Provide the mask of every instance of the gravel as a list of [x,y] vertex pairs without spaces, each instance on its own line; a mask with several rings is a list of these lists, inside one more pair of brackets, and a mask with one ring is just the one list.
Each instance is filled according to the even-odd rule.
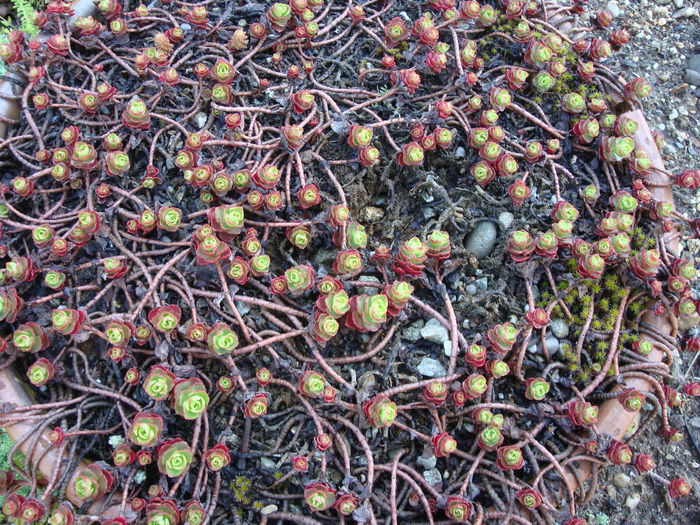
[[[666,138],[666,145],[661,151],[667,170],[673,173],[699,167],[700,139],[700,0],[615,0],[621,12],[613,18],[612,30],[626,28],[632,36],[630,42],[606,61],[605,65],[621,74],[627,80],[640,75],[652,85],[652,93],[642,102],[645,116],[651,129],[659,132]],[[621,478],[610,469],[602,472],[598,482],[607,489],[597,494],[587,510],[592,513],[603,511],[611,515],[610,523],[661,523],[671,525],[698,524],[697,500],[674,502],[675,512],[671,511],[665,489],[647,478],[633,478],[635,491],[624,496],[615,494]],[[652,454],[657,460],[657,471],[669,478],[681,475],[688,477],[697,491],[698,485],[697,472],[688,466],[698,455],[688,439],[678,444],[670,444],[652,431],[646,431],[634,443],[633,448]],[[674,191],[676,207],[682,214],[692,217],[700,215],[700,192],[688,190]],[[683,256],[700,266],[700,241],[691,239],[685,242]],[[696,409],[689,409],[687,430],[696,440],[700,435],[700,419]],[[688,368],[690,359],[683,352],[673,358],[676,372],[684,373]],[[590,13],[611,7],[612,1],[592,0],[588,2]],[[690,376],[698,376],[697,364]]]
[[[697,0],[620,0],[607,2],[599,0],[592,0],[589,4],[591,12],[607,8],[614,16],[612,29],[625,28],[633,35],[631,41],[606,61],[606,66],[618,71],[628,80],[636,76],[643,76],[652,85],[652,93],[643,103],[646,117],[650,126],[664,135],[668,144],[662,152],[668,170],[673,172],[697,167],[697,157],[700,152],[700,90],[695,86],[700,86],[700,16]],[[678,204],[697,214],[698,198],[685,191]]]

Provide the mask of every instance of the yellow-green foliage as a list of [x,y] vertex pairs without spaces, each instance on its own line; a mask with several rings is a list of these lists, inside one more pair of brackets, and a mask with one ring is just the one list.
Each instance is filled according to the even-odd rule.
[[[35,6],[45,3],[42,0],[11,0],[15,17],[11,17],[4,19],[0,18],[0,42],[7,42],[6,34],[13,30],[19,30],[26,34],[31,39],[39,33],[38,29],[32,22],[35,11]],[[6,68],[4,63],[0,58],[0,74],[4,74]]]
[[[619,314],[622,298],[625,294],[625,288],[619,275],[610,271],[597,280],[582,279],[564,295],[559,297],[567,307],[571,315],[565,317],[563,310],[559,305],[552,309],[552,319],[562,318],[570,325],[569,341],[562,341],[560,358],[565,365],[570,378],[580,383],[584,383],[599,373],[607,357],[610,346],[609,338],[613,331]],[[620,345],[628,347],[638,338],[633,318],[645,308],[643,300],[636,300],[629,305],[628,314],[622,319]],[[581,359],[577,358],[573,343],[577,341],[588,318],[592,300],[594,305],[593,316],[590,323],[588,335],[582,348]],[[537,303],[539,308],[548,308],[556,298],[550,290],[549,281],[542,281],[540,286],[543,290]],[[571,281],[556,282],[557,293],[561,294],[570,287]]]

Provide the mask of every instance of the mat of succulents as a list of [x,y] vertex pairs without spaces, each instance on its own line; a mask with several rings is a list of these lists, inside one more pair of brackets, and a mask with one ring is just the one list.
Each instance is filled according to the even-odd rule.
[[[0,477],[3,518],[15,523],[190,524],[379,524],[496,523],[581,525],[607,522],[604,510],[624,503],[595,496],[600,472],[615,468],[651,492],[645,524],[670,506],[678,508],[672,523],[698,523],[698,438],[686,418],[696,414],[698,335],[697,263],[682,253],[684,240],[700,236],[700,221],[676,211],[668,185],[681,192],[700,187],[700,170],[690,168],[671,173],[654,161],[665,140],[656,132],[649,147],[638,141],[647,124],[639,110],[652,87],[642,76],[623,78],[604,64],[631,36],[604,11],[591,13],[583,2],[404,0],[259,2],[95,0],[92,15],[76,16],[71,2],[53,0],[42,10],[24,12],[22,30],[7,30],[0,51],[11,93],[2,102],[19,110],[0,119],[7,132],[0,140],[0,369],[4,381],[19,378],[31,393],[30,405],[3,398],[0,423],[11,435]],[[662,466],[670,449],[693,457],[686,462]],[[616,418],[632,423],[615,430]]]

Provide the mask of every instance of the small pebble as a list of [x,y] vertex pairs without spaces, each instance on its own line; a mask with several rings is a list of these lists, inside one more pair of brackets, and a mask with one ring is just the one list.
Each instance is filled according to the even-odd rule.
[[437,463],[437,458],[432,454],[426,458],[423,454],[417,458],[417,461],[424,469],[429,470],[434,469]]
[[551,331],[554,336],[559,339],[565,339],[569,334],[569,327],[566,322],[562,319],[556,319],[552,321],[550,328]]
[[432,486],[434,486],[442,482],[442,475],[438,469],[433,468],[423,472],[423,476],[426,481]]
[[417,368],[418,372],[425,377],[433,378],[438,377],[443,377],[446,375],[446,371],[443,365],[438,361],[434,359],[428,357],[424,357],[419,364]]
[[278,510],[278,506],[274,504],[271,504],[264,507],[260,510],[261,515],[266,515],[271,514],[277,511]]
[[480,260],[486,258],[492,252],[496,242],[497,234],[497,229],[495,225],[492,221],[480,221],[466,239],[465,244],[466,250],[471,252]]
[[695,86],[700,86],[700,73],[697,72],[690,69],[686,70],[686,74],[685,81]]
[[445,341],[449,340],[449,335],[447,329],[440,324],[436,319],[430,319],[421,330],[420,333],[422,338],[429,341],[441,344]]
[[476,295],[477,291],[477,287],[473,284],[470,284],[465,287],[465,289],[466,293],[470,295]]
[[697,15],[698,10],[694,7],[689,6],[684,8],[677,11],[672,15],[674,19],[683,18],[689,18]]
[[627,487],[630,483],[631,479],[627,474],[621,472],[616,474],[613,478],[613,484],[618,488],[623,489]]
[[382,219],[384,215],[384,211],[379,208],[371,206],[367,206],[361,210],[361,220],[371,223],[375,223]]
[[421,337],[421,330],[424,325],[424,320],[418,320],[413,323],[405,328],[401,333],[401,338],[408,341],[413,342],[417,342]]
[[263,456],[260,460],[263,471],[275,471],[277,468],[277,463],[273,460],[269,458]]
[[499,224],[504,231],[508,229],[512,224],[514,219],[514,215],[509,212],[501,212],[498,217]]
[[620,16],[621,11],[616,1],[611,1],[607,3],[606,8],[611,14],[614,18],[616,18]]
[[641,500],[641,496],[637,493],[632,493],[626,498],[625,503],[625,504],[630,510],[634,510],[639,504]]

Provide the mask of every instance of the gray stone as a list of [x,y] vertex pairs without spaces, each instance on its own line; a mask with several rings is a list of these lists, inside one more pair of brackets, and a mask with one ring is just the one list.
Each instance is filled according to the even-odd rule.
[[[370,287],[362,287],[358,287],[358,292],[361,294],[374,295],[380,292],[380,288]],[[370,275],[360,275],[357,280],[360,281],[376,283],[381,283],[377,277]]]
[[443,342],[443,352],[445,356],[450,357],[451,357],[452,351],[452,344],[451,340],[448,340]]
[[616,18],[620,16],[621,11],[616,1],[612,0],[614,1],[609,1],[606,5],[606,9],[610,12],[613,17]]
[[419,364],[417,368],[418,372],[423,376],[432,378],[439,377],[443,377],[446,375],[446,371],[443,365],[438,361],[434,359],[428,357],[424,357]]
[[673,2],[676,8],[682,8],[684,3],[683,0],[673,0]]
[[487,220],[477,223],[474,229],[467,238],[465,244],[465,248],[472,253],[479,259],[485,259],[493,250],[497,236],[497,228],[493,222]]
[[684,8],[677,11],[672,15],[674,19],[683,18],[690,18],[698,15],[698,11],[695,7],[689,6]]
[[261,457],[260,461],[261,463],[262,469],[265,471],[275,471],[277,468],[277,463],[273,460],[269,458],[265,457]]
[[687,68],[692,71],[699,73],[700,73],[700,54],[696,54],[689,58],[687,65]]
[[379,208],[371,206],[367,206],[361,210],[361,220],[366,222],[373,223],[377,222],[382,219],[384,215],[384,211]]
[[[555,354],[559,351],[560,345],[559,340],[554,337],[550,335],[545,340],[547,351],[551,358]],[[527,352],[534,354],[541,354],[541,344],[542,343],[538,342],[527,347]]]
[[690,69],[686,69],[686,75],[685,80],[690,84],[700,87],[700,72],[694,71]]
[[201,129],[206,123],[208,119],[208,115],[202,112],[199,112],[195,114],[195,119],[197,126]]
[[554,337],[549,336],[545,340],[545,344],[550,357],[557,353],[559,349],[560,345],[559,340]]
[[514,219],[514,215],[509,212],[501,212],[498,217],[499,224],[504,231],[508,229],[512,224]]
[[454,156],[456,157],[454,158],[464,158],[466,155],[466,151],[464,147],[460,146],[456,148]]
[[476,279],[475,284],[478,289],[482,291],[486,291],[488,288],[488,278],[486,277],[482,277],[478,279]]
[[429,320],[421,330],[420,333],[422,338],[429,341],[441,344],[445,341],[449,340],[449,335],[447,329],[440,324],[435,318]]
[[437,463],[437,457],[432,454],[427,457],[423,455],[418,457],[417,461],[424,469],[428,470],[434,469]]
[[632,493],[627,498],[626,497],[625,504],[630,510],[634,510],[639,504],[641,500],[641,498],[640,494],[636,493]]
[[610,485],[606,485],[606,491],[608,495],[611,499],[616,499],[617,493],[616,489],[611,483]]
[[248,304],[240,302],[241,301],[237,301],[236,300],[235,305],[238,311],[241,316],[244,316],[250,312],[250,307]]
[[401,338],[413,342],[417,342],[421,337],[421,330],[425,324],[423,320],[418,320],[413,323],[405,328],[401,333]]
[[426,481],[432,486],[434,486],[442,482],[442,475],[438,469],[433,468],[423,472],[423,476]]
[[673,108],[669,114],[668,117],[670,120],[674,120],[678,118],[679,116],[679,114],[676,108]]
[[465,287],[465,289],[466,293],[470,295],[476,295],[477,291],[477,287],[473,284],[470,284]]
[[567,323],[562,319],[554,319],[551,324],[550,329],[552,333],[555,337],[559,339],[563,339],[567,337],[569,333],[569,327]]
[[688,421],[691,426],[695,428],[700,429],[700,417],[696,416],[697,417],[690,418]]
[[623,489],[627,487],[630,483],[631,479],[627,474],[621,472],[614,475],[613,480],[613,484],[618,488]]
[[266,515],[271,514],[277,511],[278,510],[278,506],[274,504],[271,504],[264,507],[260,510],[261,515]]

